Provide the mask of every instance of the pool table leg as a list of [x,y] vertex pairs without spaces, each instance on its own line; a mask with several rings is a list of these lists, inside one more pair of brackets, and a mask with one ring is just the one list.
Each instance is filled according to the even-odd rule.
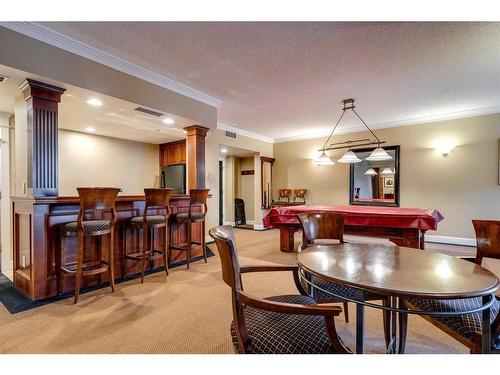
[[295,250],[294,245],[294,235],[299,229],[300,228],[289,226],[285,226],[287,227],[281,227],[280,230],[280,250],[283,252],[292,252]]
[[404,229],[402,233],[402,237],[389,238],[389,240],[399,246],[409,247],[424,250],[425,243],[425,239],[424,232],[418,229]]

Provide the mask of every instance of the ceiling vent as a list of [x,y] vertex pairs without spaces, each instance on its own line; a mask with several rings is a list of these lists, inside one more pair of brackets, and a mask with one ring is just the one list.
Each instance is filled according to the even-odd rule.
[[0,83],[6,83],[9,79],[10,78],[4,75],[0,74]]
[[134,110],[144,113],[158,117],[164,116],[162,115],[164,114],[153,110],[141,107],[138,107]]
[[227,131],[225,131],[225,136],[226,138],[235,139],[237,138],[237,136],[235,132]]

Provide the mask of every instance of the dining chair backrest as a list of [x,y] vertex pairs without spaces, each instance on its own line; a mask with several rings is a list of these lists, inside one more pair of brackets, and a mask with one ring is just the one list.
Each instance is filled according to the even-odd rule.
[[312,245],[314,241],[320,239],[337,240],[341,243],[343,243],[344,223],[345,214],[332,212],[324,212],[322,213],[314,213],[300,214],[298,215],[302,228],[304,241],[305,241],[307,245]]
[[240,268],[234,232],[231,226],[220,226],[209,229],[209,234],[215,241],[221,261],[222,269],[222,276],[225,283],[234,291],[242,291],[243,289],[241,278]]
[[477,249],[475,264],[482,264],[483,258],[489,258],[500,259],[500,221],[488,220],[472,220],[476,235]]
[[287,200],[288,203],[290,201],[290,197],[292,190],[290,189],[279,189],[278,192],[279,195],[278,200],[280,201],[283,199]]

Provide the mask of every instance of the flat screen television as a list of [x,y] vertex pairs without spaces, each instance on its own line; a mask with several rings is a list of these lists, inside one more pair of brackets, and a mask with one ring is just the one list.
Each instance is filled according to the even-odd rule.
[[161,187],[166,188],[172,188],[174,194],[186,194],[186,166],[183,164],[177,164],[179,165],[174,165],[162,167],[161,178]]

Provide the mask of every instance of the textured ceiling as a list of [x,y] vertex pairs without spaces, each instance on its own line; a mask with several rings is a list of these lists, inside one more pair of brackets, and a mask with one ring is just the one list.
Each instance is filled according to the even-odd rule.
[[[340,99],[354,97],[361,115],[370,125],[496,106],[500,106],[500,23],[221,23],[175,23],[103,22],[55,23],[42,23],[52,29],[223,100],[218,121],[243,129],[274,138],[281,138],[324,133],[340,115]],[[342,126],[346,128],[360,125],[349,117]]]
[[[14,113],[15,98],[22,95],[18,87],[27,77],[66,88],[66,92],[63,94],[59,108],[58,128],[83,132],[90,126],[96,130],[94,134],[156,144],[173,141],[185,138],[183,128],[193,124],[191,120],[165,113],[161,118],[133,110],[139,105],[133,103],[100,94],[31,74],[15,69],[0,65],[0,73],[9,76],[7,83],[0,84],[0,112]],[[98,108],[85,103],[92,98],[98,98],[104,104]],[[174,120],[174,124],[166,125],[162,121],[166,116]]]

